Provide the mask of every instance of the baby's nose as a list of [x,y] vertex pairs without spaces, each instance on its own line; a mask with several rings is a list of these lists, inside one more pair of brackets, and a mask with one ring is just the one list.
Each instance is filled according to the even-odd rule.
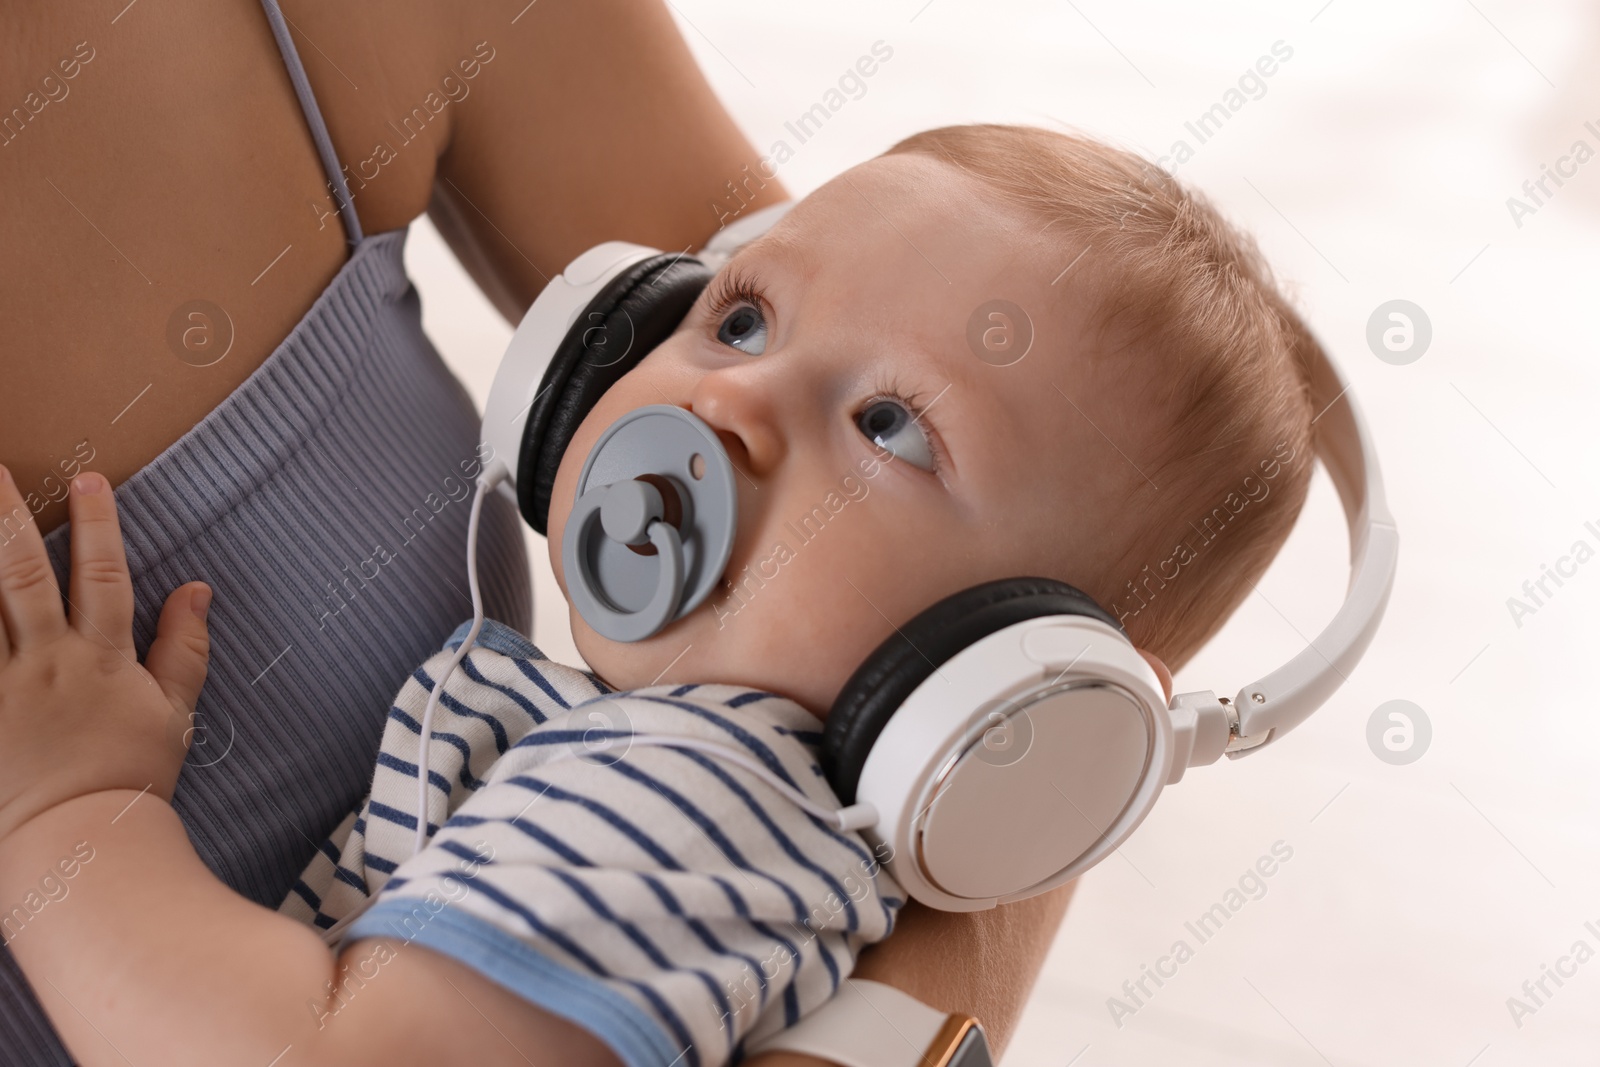
[[756,477],[772,473],[784,459],[786,450],[779,409],[769,389],[731,372],[743,367],[708,373],[690,393],[688,409],[712,428],[736,466]]

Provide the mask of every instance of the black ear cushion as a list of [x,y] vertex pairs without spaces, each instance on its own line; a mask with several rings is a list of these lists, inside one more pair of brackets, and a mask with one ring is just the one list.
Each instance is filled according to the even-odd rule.
[[522,515],[537,532],[545,535],[553,486],[561,458],[583,419],[610,387],[674,332],[715,272],[695,258],[679,254],[664,254],[647,258],[625,270],[600,291],[576,320],[558,347],[548,367],[525,426],[519,459],[517,489]]
[[878,646],[846,682],[835,701],[825,724],[822,757],[824,769],[839,799],[846,804],[854,803],[861,773],[870,750],[894,713],[916,688],[954,655],[990,634],[1027,619],[1051,615],[1083,615],[1103,621],[1127,636],[1119,621],[1085,593],[1065,583],[1046,578],[1022,577],[991,581],[953,594],[919,614]]

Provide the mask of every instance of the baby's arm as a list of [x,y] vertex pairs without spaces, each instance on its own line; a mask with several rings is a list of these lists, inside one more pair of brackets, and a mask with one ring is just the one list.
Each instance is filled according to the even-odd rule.
[[[72,1053],[84,1064],[339,1064],[432,1062],[616,1064],[616,1060],[588,1034],[513,997],[475,973],[418,945],[355,941],[337,961],[312,930],[236,895],[204,868],[170,804],[207,663],[204,585],[191,582],[169,596],[144,664],[137,663],[131,633],[133,599],[111,488],[98,473],[76,478],[70,498],[72,570],[67,617],[39,533],[8,472],[0,466],[0,931]],[[378,955],[385,962],[361,983],[345,982],[342,970]]]
[[[619,1061],[589,1032],[526,1002],[461,964],[419,945],[369,938],[346,945],[337,960],[313,929],[240,897],[214,877],[198,858],[174,810],[164,800],[128,788],[81,795],[36,817],[0,842],[0,898],[8,909],[40,891],[39,879],[52,870],[68,893],[46,904],[21,927],[6,925],[8,943],[65,1043],[84,1067],[153,1063],[291,1065],[429,1063],[614,1065]],[[82,842],[88,842],[72,879],[62,881],[56,864]]]

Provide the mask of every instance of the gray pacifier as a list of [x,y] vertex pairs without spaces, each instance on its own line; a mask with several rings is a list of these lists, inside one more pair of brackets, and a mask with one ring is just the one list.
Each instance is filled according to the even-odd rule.
[[605,430],[591,451],[580,473],[575,504],[564,526],[562,556],[568,596],[584,620],[600,635],[623,643],[643,640],[700,605],[714,588],[730,558],[737,522],[737,497],[732,463],[710,426],[691,413],[674,405],[656,404],[630,411]]

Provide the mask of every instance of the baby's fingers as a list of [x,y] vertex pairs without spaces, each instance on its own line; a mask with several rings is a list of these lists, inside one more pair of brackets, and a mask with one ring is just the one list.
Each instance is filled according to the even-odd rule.
[[157,625],[157,635],[145,657],[145,666],[169,700],[187,712],[193,712],[207,674],[209,639],[205,616],[211,599],[211,589],[204,582],[191,582],[174,591],[166,600]]
[[85,638],[109,643],[130,658],[134,652],[131,634],[133,595],[113,492],[107,480],[99,473],[85,472],[72,480],[69,507],[71,565],[69,587],[70,622]]
[[0,660],[16,650],[57,638],[66,628],[59,592],[37,525],[14,480],[4,467],[0,465],[0,621]]

